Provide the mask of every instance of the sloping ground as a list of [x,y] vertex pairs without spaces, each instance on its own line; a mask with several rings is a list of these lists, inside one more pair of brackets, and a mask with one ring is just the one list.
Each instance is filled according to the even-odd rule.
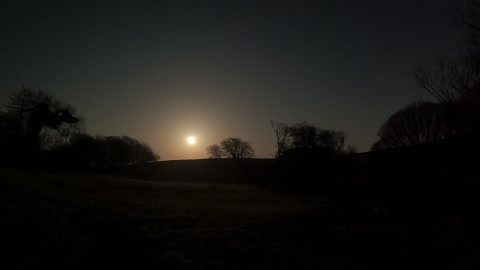
[[154,182],[92,174],[52,173],[41,171],[4,170],[0,171],[0,244],[2,248],[1,269],[40,269],[45,268],[80,269],[113,268],[156,269],[474,269],[473,255],[469,254],[469,249],[458,249],[459,245],[426,229],[428,225],[392,216],[383,210],[362,207],[360,202],[342,206],[324,198],[302,196],[273,191],[250,185],[201,182]]

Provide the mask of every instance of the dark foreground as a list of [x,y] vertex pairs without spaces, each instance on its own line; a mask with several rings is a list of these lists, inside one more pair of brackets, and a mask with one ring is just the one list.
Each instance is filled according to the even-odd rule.
[[466,244],[455,220],[418,220],[357,201],[346,203],[324,196],[276,190],[247,184],[196,182],[144,181],[104,175],[12,170],[2,169],[0,173],[0,221],[1,269],[95,269],[99,268],[168,269],[480,269],[476,248]]

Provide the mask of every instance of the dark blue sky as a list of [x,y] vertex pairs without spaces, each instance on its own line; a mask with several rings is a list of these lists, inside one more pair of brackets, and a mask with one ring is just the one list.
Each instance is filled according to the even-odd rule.
[[[229,136],[239,137],[251,143],[259,157],[269,157],[274,151],[274,135],[268,121],[274,120],[290,124],[306,121],[319,127],[346,131],[349,143],[366,152],[377,138],[376,134],[381,124],[393,113],[410,102],[421,97],[422,93],[412,78],[412,73],[420,64],[430,61],[435,51],[454,51],[460,40],[459,29],[451,22],[456,13],[457,0],[415,0],[393,1],[389,0],[249,1],[38,1],[1,0],[0,6],[0,101],[4,103],[9,92],[19,90],[22,85],[44,89],[76,107],[86,119],[87,131],[94,135],[128,135],[148,143],[165,159],[205,158],[205,147]],[[187,146],[185,136],[197,135],[198,145]]]

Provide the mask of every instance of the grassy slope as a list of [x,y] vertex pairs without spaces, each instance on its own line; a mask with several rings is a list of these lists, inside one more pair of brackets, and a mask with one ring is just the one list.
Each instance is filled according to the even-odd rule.
[[[2,266],[12,269],[38,268],[44,266],[51,268],[78,269],[98,267],[133,267],[140,269],[365,269],[401,269],[405,267],[422,269],[422,264],[436,261],[424,239],[416,233],[383,220],[369,212],[359,216],[352,212],[335,208],[325,199],[276,192],[251,185],[198,182],[153,182],[91,174],[53,173],[36,171],[0,170],[0,208],[2,215],[0,223],[0,241],[4,249]],[[448,264],[442,263],[447,269]]]

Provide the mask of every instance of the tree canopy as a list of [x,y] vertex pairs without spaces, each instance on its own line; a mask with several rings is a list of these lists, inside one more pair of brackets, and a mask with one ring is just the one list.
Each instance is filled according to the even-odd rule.
[[448,120],[448,108],[443,104],[418,101],[420,102],[414,102],[403,108],[391,116],[381,127],[378,133],[379,139],[372,147],[372,150],[379,150],[388,148],[401,147],[417,144],[433,142],[453,136],[454,132],[454,128],[450,124]]
[[[276,138],[276,146],[277,150],[274,156],[276,159],[282,156],[287,152],[292,152],[291,149],[317,149],[322,148],[326,151],[321,151],[322,153],[326,152],[330,152],[333,154],[341,154],[352,153],[356,151],[353,146],[346,144],[346,136],[345,132],[318,128],[305,122],[289,125],[274,121],[270,121],[273,130]],[[312,151],[308,150],[310,154]]]
[[240,159],[251,158],[255,157],[255,152],[253,148],[250,143],[242,140],[242,139],[234,137],[228,137],[230,138],[223,139],[220,143],[220,145],[216,144],[211,145],[206,148],[207,153],[210,158],[223,158],[221,157],[236,159]]

